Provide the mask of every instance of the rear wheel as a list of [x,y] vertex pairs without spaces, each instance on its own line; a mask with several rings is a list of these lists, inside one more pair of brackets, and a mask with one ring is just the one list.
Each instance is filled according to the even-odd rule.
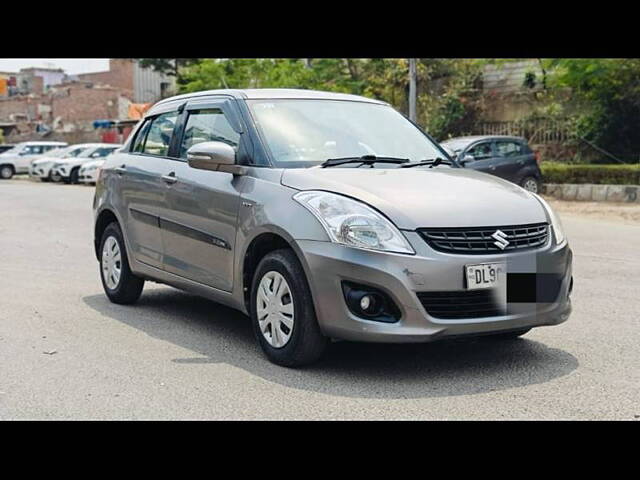
[[102,283],[106,294],[111,301],[118,304],[131,304],[136,302],[140,297],[144,284],[144,280],[131,272],[122,234],[120,229],[117,223],[113,222],[104,230],[101,241],[100,248],[100,270]]
[[526,177],[522,180],[521,185],[524,189],[533,193],[539,193],[540,191],[540,182],[535,177],[529,176],[527,177]]
[[251,299],[251,317],[255,335],[266,356],[274,363],[288,367],[297,367],[312,363],[321,357],[328,343],[328,339],[322,335],[316,317],[310,290],[303,269],[294,253],[287,249],[280,249],[267,254],[259,263],[252,282]]
[[0,178],[5,179],[11,179],[14,174],[14,170],[12,166],[10,165],[4,165],[0,167]]

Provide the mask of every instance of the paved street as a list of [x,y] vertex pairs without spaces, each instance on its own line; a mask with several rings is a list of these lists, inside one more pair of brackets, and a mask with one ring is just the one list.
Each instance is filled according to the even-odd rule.
[[268,363],[254,340],[248,318],[228,308],[170,288],[148,283],[138,305],[120,306],[109,303],[102,291],[92,244],[92,187],[45,184],[18,179],[0,182],[0,250],[3,256],[0,266],[0,419],[640,419],[640,222],[559,210],[574,252],[574,313],[566,324],[532,330],[524,339],[501,343],[478,339],[414,345],[333,344],[321,363],[302,370],[290,370]]

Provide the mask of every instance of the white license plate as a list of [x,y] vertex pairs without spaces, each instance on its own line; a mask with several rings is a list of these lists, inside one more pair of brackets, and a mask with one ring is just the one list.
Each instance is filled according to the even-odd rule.
[[470,290],[499,287],[504,284],[506,277],[506,264],[502,263],[484,263],[486,264],[466,265],[465,268],[466,288]]

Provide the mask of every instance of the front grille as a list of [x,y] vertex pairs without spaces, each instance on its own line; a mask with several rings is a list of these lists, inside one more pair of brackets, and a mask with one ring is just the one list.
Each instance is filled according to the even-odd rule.
[[499,316],[507,314],[505,308],[498,305],[494,298],[495,293],[490,289],[481,289],[483,290],[461,291],[427,292],[421,292],[417,293],[418,298],[427,312],[433,317],[444,319],[460,319]]
[[[518,251],[537,248],[546,244],[549,233],[549,226],[545,223],[530,224],[513,226],[454,228],[426,228],[418,229],[418,232],[429,245],[436,250],[447,253],[468,254],[491,254],[514,251]],[[503,237],[508,243],[503,250],[497,245],[501,244],[505,243],[491,236],[498,231],[503,232]]]

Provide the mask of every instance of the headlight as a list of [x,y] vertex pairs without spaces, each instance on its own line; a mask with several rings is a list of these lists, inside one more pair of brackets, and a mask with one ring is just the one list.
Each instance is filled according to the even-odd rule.
[[564,232],[561,222],[559,218],[552,209],[550,205],[540,196],[534,193],[530,192],[539,200],[547,212],[550,219],[554,234],[555,238],[557,244],[561,244],[566,238]]
[[362,203],[340,195],[321,191],[304,191],[296,194],[292,197],[313,213],[323,225],[332,241],[354,247],[408,254],[414,254],[415,252],[401,233],[390,221],[368,206]]

